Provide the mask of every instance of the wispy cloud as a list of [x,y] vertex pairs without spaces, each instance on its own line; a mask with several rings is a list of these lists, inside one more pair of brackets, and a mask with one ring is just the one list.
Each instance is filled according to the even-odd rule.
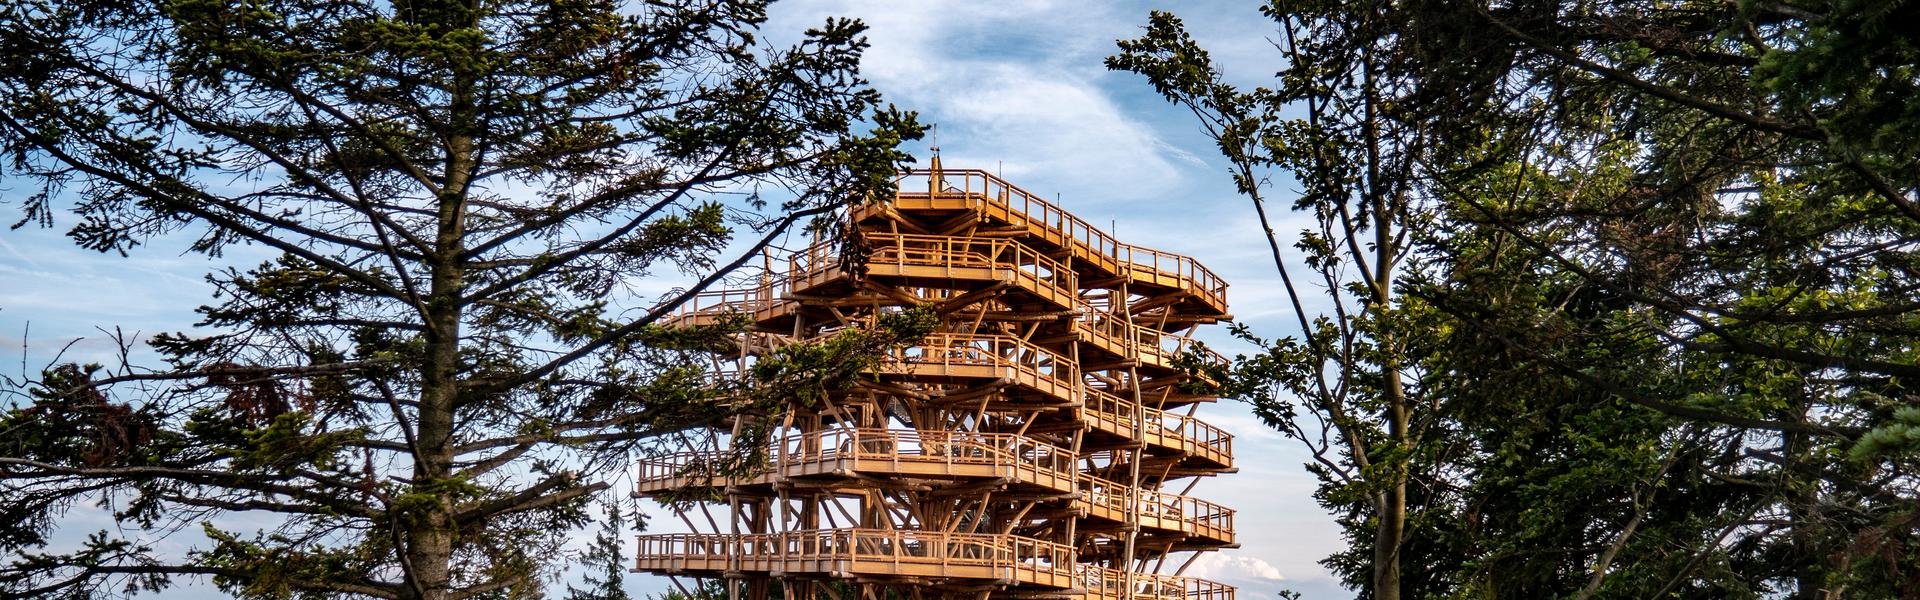
[[[1069,2],[897,2],[842,0],[792,3],[783,7],[779,17],[798,26],[834,14],[859,16],[871,25],[872,48],[864,72],[894,101],[918,111],[938,127],[939,142],[948,165],[995,169],[1004,164],[1006,176],[1032,180],[1035,174],[1081,194],[1152,193],[1170,190],[1181,184],[1182,164],[1194,157],[1163,141],[1149,124],[1122,108],[1100,59],[1112,51],[1112,39],[1130,34],[1139,15],[1100,4]],[[776,25],[772,30],[794,30],[792,25]]]
[[1199,557],[1188,570],[1186,574],[1191,576],[1222,581],[1281,581],[1287,579],[1278,568],[1264,560],[1256,557],[1225,552],[1214,552]]

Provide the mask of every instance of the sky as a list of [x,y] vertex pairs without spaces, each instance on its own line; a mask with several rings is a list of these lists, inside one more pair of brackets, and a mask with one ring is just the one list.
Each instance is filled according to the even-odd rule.
[[[1139,36],[1150,9],[1173,10],[1231,79],[1242,86],[1263,84],[1281,64],[1269,42],[1274,28],[1251,1],[1171,2],[808,0],[776,3],[764,35],[777,43],[831,16],[858,17],[868,23],[871,46],[863,72],[888,99],[937,125],[936,138],[946,167],[988,169],[1132,243],[1194,256],[1229,282],[1228,299],[1235,317],[1269,339],[1297,333],[1285,312],[1285,297],[1249,203],[1235,192],[1214,147],[1187,111],[1163,101],[1138,75],[1106,71],[1101,60],[1115,51],[1114,40]],[[125,258],[77,249],[58,230],[29,227],[0,233],[0,369],[11,375],[38,369],[64,348],[67,358],[104,358],[112,352],[111,332],[187,331],[212,290],[201,276],[224,265],[258,263],[266,254],[242,248],[219,260],[184,252],[184,240],[159,240]],[[1314,600],[1349,597],[1316,562],[1343,545],[1339,528],[1311,498],[1314,482],[1301,466],[1309,459],[1300,448],[1257,421],[1243,404],[1229,400],[1201,408],[1200,417],[1233,433],[1239,473],[1203,480],[1192,494],[1235,508],[1239,547],[1202,558],[1186,573],[1241,586],[1241,600],[1270,598],[1285,588]],[[28,182],[0,181],[0,221],[19,219],[19,200],[33,189]],[[1200,336],[1228,354],[1247,350],[1215,325]],[[636,574],[628,584],[636,594],[665,591],[666,580]],[[163,597],[200,598],[220,597],[205,584],[169,590]],[[677,521],[661,508],[650,507],[660,531]],[[1298,216],[1275,223],[1285,237],[1302,228]],[[923,164],[935,139],[913,145]],[[1281,182],[1274,191],[1281,204],[1295,191]]]

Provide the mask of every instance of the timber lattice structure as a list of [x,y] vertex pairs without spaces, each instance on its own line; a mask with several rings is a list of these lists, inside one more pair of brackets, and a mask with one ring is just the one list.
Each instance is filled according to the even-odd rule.
[[847,261],[823,243],[780,257],[787,271],[762,277],[760,285],[703,293],[678,307],[672,320],[686,326],[744,317],[750,324],[732,368],[744,369],[755,352],[873,322],[879,315],[916,305],[935,305],[941,328],[913,346],[892,351],[855,387],[818,406],[789,406],[773,429],[765,467],[746,474],[715,475],[730,433],[714,430],[699,450],[640,460],[636,496],[664,496],[704,489],[714,501],[675,505],[684,523],[700,533],[641,535],[635,571],[724,582],[730,600],[863,600],[1002,597],[1071,600],[1233,600],[1233,587],[1179,574],[1204,551],[1234,546],[1234,510],[1188,495],[1200,477],[1234,472],[1231,435],[1193,416],[1194,408],[1213,399],[1182,385],[1199,376],[1181,361],[1223,359],[1190,343],[1193,328],[1227,318],[1224,281],[1189,257],[1126,244],[1042,199],[981,170],[943,170],[936,156],[932,169],[903,173],[896,197],[851,209]]

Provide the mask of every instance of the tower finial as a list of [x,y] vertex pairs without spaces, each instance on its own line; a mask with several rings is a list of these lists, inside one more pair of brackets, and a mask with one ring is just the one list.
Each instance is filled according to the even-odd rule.
[[930,166],[932,170],[937,171],[941,170],[940,152],[940,148],[938,144],[938,125],[934,124],[929,127],[931,145],[930,149],[932,153],[931,162]]

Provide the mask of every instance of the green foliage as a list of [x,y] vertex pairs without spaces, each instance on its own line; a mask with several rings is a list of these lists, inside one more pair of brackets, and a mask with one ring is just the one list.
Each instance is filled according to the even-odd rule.
[[846,328],[820,340],[784,346],[755,362],[749,374],[755,386],[771,392],[770,396],[785,399],[801,407],[819,407],[832,393],[851,389],[858,377],[875,369],[886,353],[922,339],[938,326],[939,318],[933,307],[923,305],[883,315],[872,328]]
[[[1295,292],[1296,335],[1271,342],[1240,328],[1262,351],[1237,362],[1228,385],[1273,426],[1309,445],[1321,500],[1344,526],[1351,547],[1326,561],[1365,597],[1763,598],[1904,597],[1920,594],[1920,498],[1915,497],[1913,378],[1920,311],[1912,301],[1920,219],[1914,62],[1913,6],[1894,2],[1467,3],[1382,1],[1267,3],[1284,57],[1275,87],[1244,92],[1227,85],[1175,16],[1160,14],[1108,64],[1145,75],[1160,94],[1195,111],[1233,165],[1232,178],[1263,212],[1267,180],[1297,183],[1296,208],[1317,221],[1295,243],[1334,307],[1327,317],[1309,317]],[[1394,371],[1407,378],[1411,435],[1393,433],[1386,384]],[[1408,482],[1405,537],[1393,540],[1380,494]],[[1407,566],[1395,589],[1383,589],[1384,557]],[[1381,248],[1401,250],[1401,261],[1370,260]],[[1355,234],[1387,231],[1393,216],[1405,238]],[[1381,265],[1397,265],[1399,277],[1382,287]]]
[[[269,253],[259,264],[220,268],[206,278],[217,290],[195,331],[149,338],[163,365],[59,366],[9,388],[0,434],[0,552],[21,558],[0,566],[0,595],[101,597],[121,587],[160,590],[176,575],[205,576],[232,595],[261,598],[523,598],[541,595],[570,532],[590,521],[586,505],[633,454],[652,450],[659,436],[765,408],[712,381],[706,351],[732,344],[744,321],[689,328],[669,326],[671,309],[721,281],[794,228],[831,229],[847,204],[889,194],[897,168],[911,159],[897,147],[924,132],[912,113],[887,105],[858,73],[867,44],[860,21],[832,18],[783,48],[763,42],[764,0],[388,2],[137,0],[125,2],[19,2],[0,5],[0,162],[21,226],[61,227],[80,247],[128,255],[156,236],[188,236],[193,250],[216,259],[238,244]],[[814,393],[844,383],[844,367],[912,332],[908,322],[784,355],[763,394]],[[72,509],[105,506],[121,528],[64,553],[44,553]],[[183,530],[163,552],[139,542]],[[233,523],[259,523],[259,532],[224,531]]]
[[629,567],[624,550],[627,544],[626,518],[622,513],[617,502],[607,502],[602,527],[580,562],[588,570],[583,579],[584,586],[579,587],[569,584],[563,600],[632,600],[624,586],[624,576]]
[[[707,410],[686,418],[717,424],[720,417],[748,417],[732,432],[729,451],[709,461],[689,464],[689,473],[722,481],[759,472],[768,464],[772,425],[791,412],[818,408],[832,395],[852,389],[861,377],[872,377],[889,355],[917,343],[937,329],[941,321],[934,305],[922,305],[880,315],[876,322],[847,327],[816,339],[787,344],[756,358],[744,373],[700,388],[731,409],[722,414]],[[717,489],[694,487],[661,495],[656,499],[683,509],[689,501],[714,500]],[[703,370],[691,370],[689,376],[705,378],[709,374]]]
[[1885,423],[1865,433],[1849,452],[1849,457],[1857,461],[1876,461],[1883,460],[1908,462],[1920,456],[1920,407],[1906,406],[1894,410],[1890,419]]

